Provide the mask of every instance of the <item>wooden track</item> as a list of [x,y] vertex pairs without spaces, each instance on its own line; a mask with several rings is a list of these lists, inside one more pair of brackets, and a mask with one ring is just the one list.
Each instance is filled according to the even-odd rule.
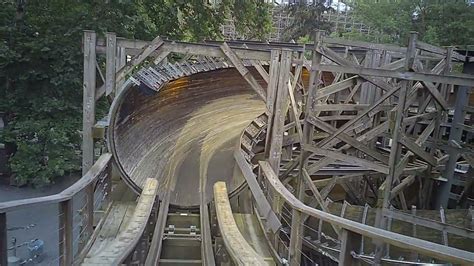
[[[115,205],[107,218],[106,225],[101,233],[102,239],[106,241],[96,241],[86,257],[82,265],[118,265],[126,258],[142,236],[152,210],[156,197],[158,184],[157,180],[148,178],[135,208],[131,203],[122,203]],[[133,214],[130,213],[133,209]]]
[[216,182],[214,185],[214,197],[216,209],[216,214],[219,226],[227,251],[235,264],[238,265],[267,265],[267,263],[249,244],[245,239],[239,230],[233,216],[228,197],[226,186],[224,182]]

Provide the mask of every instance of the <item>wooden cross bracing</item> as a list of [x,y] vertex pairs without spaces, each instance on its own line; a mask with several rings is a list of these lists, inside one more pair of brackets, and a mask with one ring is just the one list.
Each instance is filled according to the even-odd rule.
[[[85,32],[84,117],[83,171],[87,171],[93,163],[93,131],[95,123],[94,102],[104,94],[114,99],[129,75],[137,83],[143,83],[157,91],[169,80],[201,71],[209,71],[223,67],[235,67],[260,98],[265,101],[268,120],[263,158],[267,158],[273,170],[287,184],[293,188],[298,199],[305,202],[308,192],[315,197],[314,206],[326,210],[325,202],[336,187],[342,187],[348,200],[370,203],[386,212],[391,207],[406,209],[412,205],[427,206],[432,198],[426,197],[423,202],[406,190],[412,186],[428,187],[434,182],[441,182],[453,172],[459,155],[445,145],[438,145],[444,136],[453,101],[458,92],[469,93],[474,83],[474,76],[451,73],[453,64],[467,60],[451,48],[439,48],[420,42],[413,33],[408,48],[325,38],[320,31],[316,34],[314,45],[298,46],[266,43],[214,42],[199,44],[163,40],[158,37],[150,42],[120,39],[112,33],[107,34],[105,39],[97,38],[93,32]],[[102,85],[95,88],[97,65],[96,59],[101,53],[106,55],[106,67]],[[305,218],[300,212],[294,211],[291,235],[300,235]],[[290,242],[290,258],[293,265],[298,263],[297,249],[301,250],[301,239],[293,238]],[[183,60],[169,63],[175,54],[181,54]],[[276,210],[280,209],[278,197],[272,203]],[[458,113],[456,123],[463,123],[463,116]],[[458,135],[451,140],[459,144],[462,137]],[[387,224],[383,215],[380,227],[385,228]],[[308,49],[312,55],[311,59],[304,57]],[[159,67],[166,69],[167,74],[161,74]],[[454,105],[467,105],[465,101]],[[447,198],[440,205],[446,206]],[[200,62],[197,66],[189,62]],[[141,70],[134,72],[141,65]]]

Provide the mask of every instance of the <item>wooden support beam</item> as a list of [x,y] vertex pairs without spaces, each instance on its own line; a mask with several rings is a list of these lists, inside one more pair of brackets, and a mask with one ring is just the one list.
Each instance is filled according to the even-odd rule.
[[338,226],[349,231],[377,240],[405,249],[412,250],[423,254],[429,256],[454,263],[466,264],[470,264],[474,263],[474,253],[442,245],[424,240],[403,235],[378,228],[366,225],[330,214],[314,208],[309,207],[296,198],[281,182],[268,163],[260,160],[259,165],[264,177],[268,180],[267,184],[269,184],[272,190],[276,191],[288,204],[291,208],[315,218]]
[[393,188],[390,195],[391,199],[393,199],[402,191],[408,186],[412,184],[415,180],[415,175],[409,175],[404,179],[397,185],[394,187]]
[[271,132],[269,161],[275,172],[279,172],[280,163],[283,137],[283,130],[286,114],[285,109],[289,91],[288,87],[289,75],[291,68],[291,60],[292,52],[288,50],[281,50],[280,68],[279,77],[269,77],[272,78],[278,78],[275,103],[274,107],[273,116],[273,120]]
[[474,239],[474,230],[453,225],[431,219],[425,218],[418,216],[414,215],[412,210],[411,215],[410,213],[394,209],[388,209],[383,212],[383,216],[390,217],[397,220],[406,222],[411,224],[415,224],[435,230],[443,232],[444,231],[447,233],[470,239]]
[[316,97],[314,97],[318,100],[324,97],[349,88],[355,85],[356,85],[358,77],[357,76],[353,76],[351,77],[331,85],[322,88],[316,93]]
[[398,141],[410,150],[415,154],[430,164],[430,165],[435,166],[437,165],[437,161],[436,158],[429,153],[425,151],[425,150],[410,139],[404,135],[402,135]]
[[288,82],[288,94],[290,99],[291,107],[291,113],[295,122],[295,126],[300,142],[304,141],[303,140],[303,131],[300,122],[299,117],[299,113],[297,109],[297,106],[295,98],[294,93],[293,87],[290,80]]
[[360,242],[360,235],[357,234],[348,230],[342,230],[341,238],[340,239],[341,243],[341,247],[339,256],[339,260],[338,265],[344,266],[347,265],[353,265],[357,264],[358,261],[353,257],[351,253],[356,251],[358,248],[355,244]]
[[252,64],[259,73],[264,80],[265,80],[268,85],[270,78],[270,77],[269,73],[266,71],[259,61],[255,60],[251,60],[251,62]]
[[[442,110],[446,110],[448,109],[448,105],[446,101],[439,91],[438,92],[437,85],[436,87],[433,83],[425,81],[422,81],[423,85],[425,86],[436,101],[444,109]],[[445,84],[444,82],[443,84]]]
[[[382,211],[388,209],[390,205],[390,194],[394,180],[398,180],[396,174],[397,166],[397,162],[400,158],[401,152],[401,148],[399,141],[405,130],[401,126],[403,122],[407,97],[408,89],[410,85],[409,81],[403,80],[401,83],[401,87],[399,95],[398,102],[396,109],[396,115],[393,120],[394,125],[392,133],[392,145],[389,158],[389,171],[386,179],[383,185],[383,198],[379,200],[379,207],[381,207]],[[406,57],[405,71],[409,71],[412,67],[416,53],[416,48],[415,46],[417,38],[417,32],[411,32]],[[379,264],[384,252],[384,246],[378,243],[376,248],[374,262]],[[381,217],[382,219],[376,222],[382,229],[386,229],[387,223],[386,218]],[[404,195],[402,194],[403,207],[405,206],[404,199]]]
[[124,79],[127,75],[131,73],[134,67],[140,64],[149,56],[156,50],[161,46],[163,45],[163,42],[159,36],[158,36],[137,55],[132,58],[123,68],[119,69],[116,75],[116,82],[118,82]]
[[66,266],[72,265],[73,259],[73,208],[72,199],[68,199],[59,203],[59,238],[59,255],[60,259],[59,264]]
[[352,156],[347,155],[339,152],[329,150],[320,148],[313,146],[308,145],[304,145],[302,149],[313,152],[315,154],[324,156],[329,157],[335,160],[338,160],[350,163],[356,165],[360,165],[381,173],[388,174],[389,170],[387,166],[380,164],[367,160]]
[[96,83],[96,56],[95,49],[97,36],[95,32],[91,31],[84,31],[84,50],[84,64],[83,87],[83,116],[82,139],[82,173],[84,176],[91,167],[92,167],[94,158],[94,151],[93,128],[95,121],[95,105]]
[[106,32],[106,44],[107,42],[106,51],[106,65],[105,88],[105,92],[107,96],[113,93],[114,93],[115,89],[116,73],[116,58],[117,50],[116,39],[116,35],[117,34],[108,32],[107,34]]
[[[326,205],[324,201],[324,199],[317,188],[313,183],[306,169],[303,169],[303,175],[302,175],[307,186],[309,187],[313,194],[317,202],[316,207],[319,205],[324,212],[330,213],[330,212]],[[341,229],[336,226],[331,225],[334,230],[339,237],[341,233]]]
[[233,65],[250,85],[256,92],[265,102],[266,99],[266,93],[265,91],[255,79],[248,69],[245,67],[241,60],[225,42],[220,46],[220,48],[226,57]]
[[7,227],[7,215],[5,212],[1,212],[3,213],[0,213],[0,265],[8,265],[8,240]]
[[393,78],[398,79],[416,81],[421,81],[435,83],[441,83],[465,86],[474,86],[474,78],[468,76],[452,75],[437,75],[429,73],[414,72],[408,71],[401,71],[389,70],[378,68],[366,68],[354,66],[321,64],[313,66],[315,68],[323,71],[344,73],[358,75],[362,77],[377,86],[388,91],[386,84],[372,77]]
[[[345,142],[355,148],[361,151],[385,164],[389,163],[388,162],[388,158],[383,155],[377,151],[372,149],[365,144],[356,140],[356,139],[351,137],[345,133],[341,133],[338,137],[340,140]],[[315,126],[330,134],[334,133],[337,129],[326,123],[318,118],[313,116],[309,116],[308,118],[311,123]]]

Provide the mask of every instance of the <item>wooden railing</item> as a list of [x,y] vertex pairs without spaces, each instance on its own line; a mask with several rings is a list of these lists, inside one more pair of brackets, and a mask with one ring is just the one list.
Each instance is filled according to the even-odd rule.
[[[19,262],[42,262],[48,264],[72,265],[75,259],[80,257],[93,233],[95,220],[99,220],[99,216],[106,210],[110,202],[111,188],[111,154],[107,153],[101,156],[84,176],[71,186],[60,193],[48,196],[18,200],[0,203],[0,265],[7,265],[10,251],[13,255],[24,256]],[[34,250],[34,245],[43,245],[39,251],[21,252],[31,243],[29,247]],[[9,245],[8,242],[13,239],[17,239]]]
[[297,199],[281,182],[267,161],[260,161],[259,166],[262,173],[268,186],[295,211],[302,213],[339,227],[342,229],[341,238],[341,249],[339,257],[339,261],[340,265],[350,265],[353,258],[352,254],[353,248],[351,244],[355,242],[354,239],[363,236],[368,238],[422,254],[445,261],[467,265],[474,263],[474,253],[462,250],[407,236],[395,233],[389,231],[366,225],[330,214],[314,208],[309,207]]
[[263,257],[256,252],[245,239],[239,230],[233,216],[229,200],[225,182],[216,182],[214,185],[214,199],[216,210],[216,214],[220,230],[226,249],[233,261],[237,265],[267,265]]

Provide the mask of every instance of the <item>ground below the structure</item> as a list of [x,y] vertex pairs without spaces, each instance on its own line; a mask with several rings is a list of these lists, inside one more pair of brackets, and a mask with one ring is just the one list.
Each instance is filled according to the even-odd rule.
[[[58,238],[58,204],[50,204],[48,205],[41,205],[34,208],[30,208],[9,212],[7,216],[8,240],[8,247],[12,246],[11,240],[15,237],[17,245],[36,239],[40,239],[45,242],[43,251],[44,255],[42,262],[34,265],[41,265],[58,264],[57,258],[58,250],[57,244]],[[72,175],[58,178],[55,183],[41,188],[25,187],[16,187],[5,184],[0,184],[0,202],[31,198],[52,195],[60,192],[70,186],[80,178],[80,173]],[[17,247],[16,256],[24,260],[29,259],[29,252],[27,246]],[[9,256],[13,256],[13,251],[9,251]],[[25,229],[28,225],[34,225],[33,227]]]

